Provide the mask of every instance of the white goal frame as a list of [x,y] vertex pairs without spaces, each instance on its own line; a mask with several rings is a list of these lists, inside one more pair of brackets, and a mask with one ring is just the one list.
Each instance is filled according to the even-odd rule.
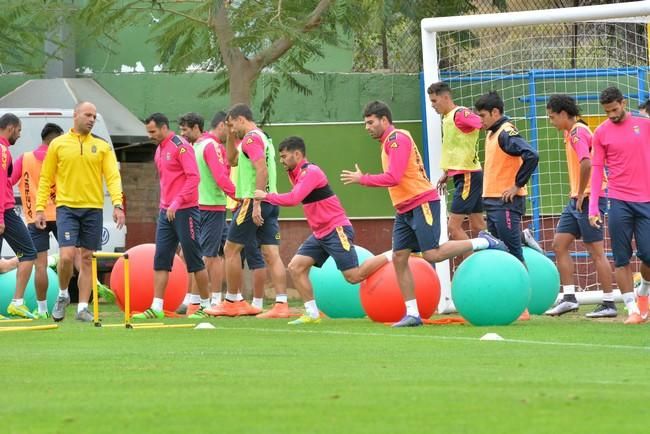
[[[423,90],[426,99],[426,89],[430,84],[440,80],[438,65],[437,40],[437,33],[443,31],[455,31],[499,27],[511,27],[531,25],[570,23],[650,16],[650,0],[635,2],[588,6],[489,14],[431,18],[421,20],[422,53],[423,59]],[[427,102],[425,106],[426,149],[428,157],[430,179],[435,183],[442,173],[439,166],[442,137],[441,118]],[[441,297],[438,309],[438,313],[449,313],[455,311],[451,295],[451,277],[449,260],[437,264],[437,271],[441,285]],[[447,241],[447,219],[445,197],[442,195],[440,209],[441,243]],[[590,295],[593,299],[594,291]]]

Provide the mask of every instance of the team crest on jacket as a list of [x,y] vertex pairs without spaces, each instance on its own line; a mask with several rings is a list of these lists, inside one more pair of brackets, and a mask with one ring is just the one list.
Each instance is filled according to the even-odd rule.
[[640,127],[638,125],[634,125],[633,128],[634,134],[636,135],[640,135]]
[[513,126],[508,132],[508,135],[511,137],[520,135],[519,134],[519,132],[516,127]]
[[96,153],[97,151],[97,147],[96,145],[92,145],[91,150],[92,153]]
[[170,161],[171,159],[171,154],[172,153],[168,152],[166,154],[166,160]]

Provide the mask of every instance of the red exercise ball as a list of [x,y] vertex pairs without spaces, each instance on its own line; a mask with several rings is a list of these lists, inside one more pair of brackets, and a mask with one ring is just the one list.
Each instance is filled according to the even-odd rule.
[[[383,266],[361,283],[360,290],[361,303],[368,317],[377,322],[398,322],[406,313],[405,303],[398,285],[393,264],[389,262]],[[411,256],[409,260],[409,265],[413,275],[415,284],[415,292],[419,311],[422,318],[429,318],[436,311],[440,298],[440,282],[433,266],[425,260],[419,257]]]
[[[153,288],[154,276],[153,263],[155,248],[155,244],[143,244],[127,249],[130,265],[130,289],[131,295],[130,300],[131,312],[142,312],[151,306],[154,293]],[[188,277],[185,264],[179,256],[175,254],[172,270],[169,275],[169,280],[166,288],[164,300],[164,310],[173,311],[180,305],[187,291]],[[124,311],[124,258],[119,258],[112,270],[110,278],[110,287],[114,291],[117,303],[121,310]]]

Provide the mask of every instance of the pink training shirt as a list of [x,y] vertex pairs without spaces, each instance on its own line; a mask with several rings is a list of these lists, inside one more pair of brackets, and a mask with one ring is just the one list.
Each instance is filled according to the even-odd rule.
[[11,184],[12,162],[11,154],[9,150],[10,144],[6,138],[0,136],[0,199],[2,202],[2,211],[0,214],[0,224],[5,224],[4,219],[4,212],[15,207],[15,200],[13,192],[13,184]]
[[[379,141],[383,144],[383,148],[388,158],[388,170],[381,174],[366,174],[361,177],[360,184],[365,186],[374,187],[393,187],[399,185],[403,178],[408,166],[412,161],[413,144],[411,139],[406,135],[402,133],[397,133],[395,141],[398,146],[393,146],[385,139],[396,129],[392,125],[386,129]],[[436,190],[432,185],[430,190],[415,196],[399,203],[396,207],[397,212],[401,214],[405,213],[427,202],[440,199]]]
[[[293,187],[289,193],[277,194],[271,193],[267,194],[265,201],[271,204],[281,206],[295,206],[299,204],[314,190],[328,185],[328,179],[322,170],[317,166],[310,163],[305,159],[288,174]],[[315,237],[321,239],[329,234],[339,226],[347,226],[351,224],[338,197],[334,195],[321,200],[302,205],[308,223]]]
[[[625,118],[619,123],[613,123],[610,119],[606,120],[595,130],[592,140],[593,151],[591,185],[601,185],[605,165],[608,170],[608,197],[629,202],[650,202],[650,177],[647,172],[650,165],[650,119],[627,114]],[[592,189],[590,197],[589,210],[589,215],[595,216],[599,215],[598,208],[599,189]]]
[[241,149],[247,156],[252,162],[254,162],[260,159],[265,158],[265,146],[263,141],[260,135],[263,134],[258,128],[247,133],[242,140],[241,145]]
[[170,208],[175,210],[198,206],[198,186],[200,178],[197,164],[193,148],[186,140],[172,132],[159,144],[155,154],[155,161],[160,177],[160,209],[164,210]]
[[[11,176],[11,182],[13,186],[18,183],[22,176],[22,168],[23,154],[21,154],[16,160],[13,165],[13,168]],[[35,158],[40,161],[44,160],[48,149],[48,145],[42,144],[33,151]]]
[[[226,152],[224,145],[219,140],[216,136],[206,131],[199,139],[199,141],[206,140],[211,140],[214,146],[205,146],[203,153],[203,157],[218,187],[230,198],[235,199],[235,187],[230,177],[230,167],[226,162],[225,158]],[[200,210],[217,211],[225,211],[225,205],[205,205],[199,204]]]
[[[469,133],[475,130],[481,130],[481,120],[479,116],[471,110],[466,108],[461,108],[463,109],[457,111],[454,117],[454,121],[455,125],[461,132],[465,133]],[[472,171],[454,170],[447,170],[447,176],[452,176],[465,173],[472,172],[477,172],[481,170],[477,170]],[[459,116],[460,113],[463,116]]]

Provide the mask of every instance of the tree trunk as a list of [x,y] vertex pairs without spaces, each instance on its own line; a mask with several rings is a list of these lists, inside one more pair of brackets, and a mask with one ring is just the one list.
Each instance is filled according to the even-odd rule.
[[250,108],[252,101],[252,96],[259,73],[246,59],[244,62],[236,62],[232,64],[228,71],[229,77],[229,92],[231,105],[242,103],[248,105]]

